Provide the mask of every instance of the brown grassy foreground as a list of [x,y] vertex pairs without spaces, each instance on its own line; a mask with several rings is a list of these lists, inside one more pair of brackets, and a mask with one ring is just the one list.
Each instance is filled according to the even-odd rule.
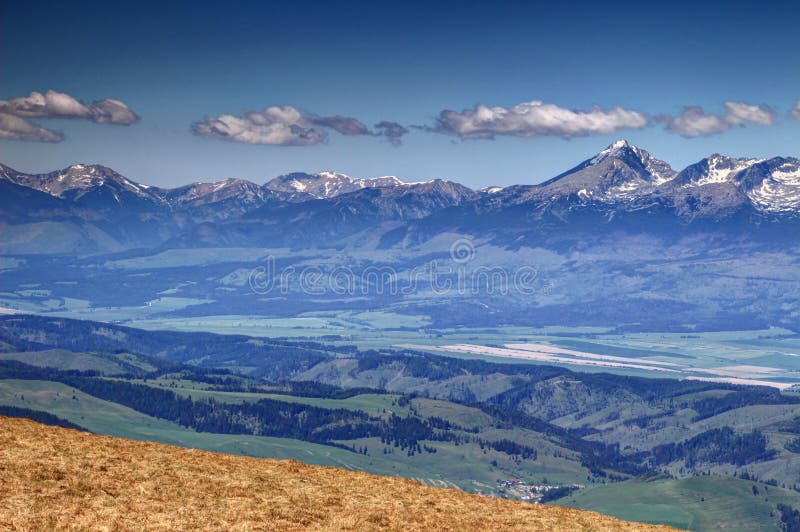
[[0,417],[0,529],[22,530],[83,529],[103,530],[182,529],[252,530],[343,529],[441,530],[504,529],[548,530],[649,530],[659,528],[616,520],[597,513],[487,498],[449,489],[429,488],[405,479],[378,476],[334,468],[305,465],[299,462],[248,458],[94,435],[41,425],[30,421]]

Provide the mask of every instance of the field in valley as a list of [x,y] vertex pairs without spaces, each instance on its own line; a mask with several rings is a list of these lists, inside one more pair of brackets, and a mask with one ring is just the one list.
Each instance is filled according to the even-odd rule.
[[780,503],[797,506],[800,502],[800,496],[797,492],[746,480],[709,476],[704,476],[678,480],[631,481],[584,490],[557,503],[565,506],[588,509],[635,521],[665,523],[678,528],[692,530],[726,529],[731,530],[769,530],[778,526],[773,505]]
[[[117,323],[153,330],[199,331],[279,338],[325,338],[327,342],[357,345],[363,349],[411,346],[440,354],[513,362],[520,361],[562,365],[580,371],[606,371],[633,375],[720,380],[748,384],[765,384],[784,389],[800,382],[800,336],[789,329],[754,324],[754,330],[659,332],[640,332],[603,326],[585,327],[563,316],[531,316],[531,322],[550,321],[564,326],[529,327],[503,324],[520,317],[513,297],[494,299],[441,297],[422,286],[411,295],[385,296],[378,294],[315,295],[296,291],[260,293],[251,286],[251,274],[275,260],[275,268],[351,268],[356,280],[360,268],[388,264],[402,277],[422,262],[442,253],[440,243],[414,251],[351,249],[341,256],[326,256],[322,251],[281,248],[211,248],[181,249],[74,258],[3,257],[0,268],[3,285],[0,302],[3,312],[24,312]],[[574,307],[582,307],[581,299],[596,289],[570,271],[561,271],[562,263],[551,253],[532,250],[527,258],[542,267],[542,276],[567,275],[552,293],[536,294],[537,306],[575,299]],[[509,250],[487,245],[478,251],[479,264],[518,265],[523,258]],[[468,313],[471,308],[497,311],[497,317],[478,319]],[[730,264],[715,276],[710,274],[707,283],[725,280]],[[734,321],[721,319],[717,326],[731,329]],[[463,326],[441,325],[462,318]],[[642,265],[649,275],[656,275],[650,266]],[[492,326],[474,326],[476,321]]]
[[[552,327],[548,328],[501,327],[487,328],[437,329],[408,326],[409,316],[397,318],[389,312],[342,313],[315,313],[294,318],[275,318],[236,316],[209,316],[193,318],[167,318],[132,320],[128,325],[153,330],[199,331],[269,337],[306,338],[340,337],[325,341],[357,345],[362,348],[410,348],[445,355],[505,362],[540,363],[565,366],[577,371],[604,371],[643,376],[685,378],[723,382],[766,385],[786,390],[800,383],[800,335],[781,328],[747,331],[683,333],[618,333],[609,329]],[[402,325],[385,328],[393,320]]]

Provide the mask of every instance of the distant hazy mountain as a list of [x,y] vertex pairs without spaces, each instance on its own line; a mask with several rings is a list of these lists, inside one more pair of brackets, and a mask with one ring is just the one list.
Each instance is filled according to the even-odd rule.
[[716,215],[734,207],[747,207],[764,214],[797,214],[800,209],[800,160],[791,158],[755,159],[736,159],[715,154],[694,164],[679,172],[674,171],[668,164],[651,156],[648,152],[622,141],[618,141],[578,166],[539,185],[515,186],[496,191],[490,197],[491,203],[498,207],[527,203],[536,210],[568,198],[567,206],[573,208],[591,204],[620,211],[639,210],[650,204],[667,204],[673,207],[675,215],[692,217]]
[[0,248],[5,253],[91,253],[122,250],[135,247],[149,247],[159,245],[177,229],[168,212],[169,207],[161,196],[161,189],[136,183],[103,166],[95,165],[74,165],[62,170],[46,174],[25,174],[0,165],[0,182],[9,196],[5,199],[9,206],[0,210]]
[[163,204],[163,200],[160,196],[160,189],[136,183],[124,177],[107,167],[99,165],[87,165],[77,164],[62,170],[46,174],[25,174],[0,164],[0,178],[22,186],[32,188],[86,207],[101,209],[105,208],[135,205],[139,206]]
[[239,179],[228,179],[212,183],[203,183],[197,182],[181,187],[164,191],[162,196],[173,211],[185,213],[193,222],[222,220],[240,216],[245,213],[265,205],[276,196],[272,192],[252,182]]
[[327,199],[366,188],[400,187],[409,185],[394,176],[386,176],[369,179],[355,178],[336,172],[326,171],[315,174],[309,174],[300,172],[279,176],[269,181],[263,186],[267,189],[285,194],[288,199],[299,201],[303,201],[311,199]]
[[[392,237],[380,239],[383,245],[412,237],[417,241],[431,238],[439,232],[454,230],[483,235],[500,243],[514,241],[519,245],[556,237],[563,231],[599,231],[605,226],[632,231],[670,231],[698,227],[709,230],[748,226],[778,227],[784,222],[795,223],[800,213],[800,160],[792,158],[738,159],[715,154],[678,172],[644,150],[621,139],[575,167],[541,184],[493,187],[475,191],[457,183],[437,179],[423,182],[405,182],[391,175],[366,180],[335,172],[293,173],[272,178],[263,186],[239,178],[166,189],[139,184],[102,165],[75,165],[49,174],[25,174],[0,164],[0,183],[5,191],[0,240],[4,252],[68,252],[80,250],[108,251],[170,243],[181,246],[212,245],[287,245],[300,246],[335,245],[337,240],[362,232],[374,237],[390,231]],[[49,236],[37,244],[19,245],[27,233],[41,234],[46,223]]]
[[480,195],[461,184],[440,180],[433,180],[428,182],[410,183],[397,182],[391,186],[367,186],[348,193],[341,193],[325,199],[300,198],[285,191],[275,191],[283,198],[251,212],[238,219],[232,219],[223,224],[197,226],[177,236],[170,244],[183,247],[194,246],[199,242],[207,246],[222,242],[228,245],[240,245],[269,246],[277,244],[299,246],[330,245],[360,232],[379,233],[387,229],[384,224],[399,223],[422,219],[451,207],[468,204]]
[[693,211],[696,215],[713,214],[728,211],[752,210],[765,215],[796,214],[800,211],[800,159],[778,157],[764,160],[754,159],[736,159],[716,154],[686,168],[659,191],[661,195],[671,197],[680,212]]

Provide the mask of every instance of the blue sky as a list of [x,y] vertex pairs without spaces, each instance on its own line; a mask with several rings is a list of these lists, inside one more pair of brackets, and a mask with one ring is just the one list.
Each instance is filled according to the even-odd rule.
[[[568,3],[537,7],[534,3],[400,2],[291,2],[151,3],[2,3],[0,16],[0,110],[28,128],[44,128],[50,142],[0,139],[0,161],[23,171],[51,171],[77,162],[105,164],[143,183],[173,186],[193,181],[240,177],[262,182],[283,172],[333,170],[364,177],[393,174],[405,179],[450,178],[474,187],[540,182],[577,163],[618,138],[626,138],[679,168],[714,152],[743,156],[800,155],[800,122],[789,116],[800,95],[800,45],[796,35],[796,11],[790,3]],[[265,107],[289,106],[300,114],[296,126],[311,134],[287,140],[261,128]],[[14,99],[52,90],[84,102],[72,119],[62,111],[32,111]],[[220,139],[219,119],[227,114],[246,124],[239,142]],[[122,102],[138,118],[135,122],[110,114],[104,98]],[[361,134],[343,135],[330,126],[333,116],[364,127]],[[409,130],[394,143],[374,125],[384,120]],[[575,130],[541,121],[575,110]],[[498,109],[473,134],[476,104]],[[543,102],[537,119],[515,106],[534,101]],[[682,114],[687,106],[701,106],[702,114]],[[616,107],[629,114],[623,119],[612,112]]]

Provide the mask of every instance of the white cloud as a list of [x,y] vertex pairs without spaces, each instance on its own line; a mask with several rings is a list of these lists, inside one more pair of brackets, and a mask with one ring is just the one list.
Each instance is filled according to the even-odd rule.
[[35,91],[24,97],[13,98],[6,100],[0,100],[0,111],[20,117],[31,118],[75,118],[86,119],[98,123],[128,125],[137,121],[138,117],[128,106],[119,100],[107,99],[95,101],[90,106],[68,94],[49,90],[43,94]]
[[55,118],[85,119],[96,123],[126,125],[135,123],[139,118],[126,104],[118,100],[106,99],[95,101],[89,105],[67,94],[49,90],[43,94],[34,90],[27,96],[0,100],[0,139],[9,139],[45,142],[59,142],[63,140],[63,135],[30,122],[27,118],[38,118],[42,119]]
[[95,112],[93,120],[98,123],[104,123],[126,125],[134,123],[138,120],[138,116],[125,104],[119,100],[111,99],[105,99],[93,102],[93,108]]
[[790,116],[795,120],[800,122],[800,99],[798,99],[795,106],[791,111],[790,109]]
[[308,120],[316,125],[333,129],[343,135],[350,136],[369,135],[372,133],[365,124],[354,118],[337,115],[328,117],[323,117],[315,115],[307,115]]
[[61,134],[41,127],[34,124],[23,118],[10,114],[4,112],[0,112],[0,139],[20,140],[55,143],[59,142],[64,139]]
[[247,112],[240,115],[221,115],[217,117],[208,117],[201,122],[194,123],[191,128],[194,133],[222,140],[251,144],[287,146],[307,146],[321,143],[328,138],[328,130],[333,130],[345,136],[384,136],[393,144],[400,144],[400,138],[408,131],[398,124],[390,122],[380,122],[374,131],[355,118],[337,115],[325,117],[314,114],[305,114],[291,105],[266,107],[262,112]]
[[740,125],[749,122],[764,125],[771,125],[775,122],[776,115],[775,111],[770,107],[764,104],[758,105],[753,105],[740,102],[726,101],[724,105],[726,109],[726,118],[731,124]]
[[240,116],[224,115],[214,118],[206,118],[203,122],[199,122],[192,125],[192,129],[195,133],[213,138],[250,144],[255,144],[289,146],[304,146],[317,144],[325,140],[327,134],[324,130],[315,128],[313,123],[292,106],[274,106],[265,108],[262,112],[247,112]]
[[622,129],[638,129],[646,126],[649,121],[646,115],[640,112],[619,107],[605,109],[596,106],[587,111],[568,109],[539,101],[531,101],[508,108],[502,107],[488,107],[480,103],[472,109],[466,109],[461,112],[445,110],[440,113],[436,126],[427,129],[437,132],[451,134],[467,139],[491,139],[498,135],[504,135],[520,137],[557,136],[568,138],[582,136],[612,134]]
[[722,117],[717,115],[708,115],[700,106],[689,106],[684,108],[678,116],[672,117],[663,117],[667,124],[667,130],[685,137],[690,137],[707,136],[727,131],[732,125]]
[[713,114],[707,114],[701,106],[686,106],[678,116],[668,116],[659,118],[667,124],[667,130],[688,138],[702,136],[708,136],[725,132],[735,126],[744,126],[749,123],[764,125],[771,125],[775,122],[776,114],[772,108],[764,104],[758,105],[747,104],[742,102],[724,101],[725,113],[721,115]]

